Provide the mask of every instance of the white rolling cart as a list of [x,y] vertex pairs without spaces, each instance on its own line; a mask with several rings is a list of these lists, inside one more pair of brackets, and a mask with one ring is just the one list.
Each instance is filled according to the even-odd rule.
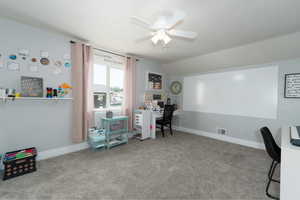
[[151,138],[151,111],[147,110],[135,110],[134,115],[134,127],[138,134],[140,134],[140,137],[139,135],[138,139],[143,140],[150,138]]

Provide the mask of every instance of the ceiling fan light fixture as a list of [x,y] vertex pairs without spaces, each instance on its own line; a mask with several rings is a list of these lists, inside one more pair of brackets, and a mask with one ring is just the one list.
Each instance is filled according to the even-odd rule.
[[157,31],[153,37],[151,39],[152,41],[155,45],[160,41],[164,43],[164,45],[168,44],[172,39],[166,34],[165,30],[160,30],[158,31]]
[[165,45],[169,43],[172,39],[167,35],[165,33],[165,37],[163,39]]
[[174,29],[177,25],[183,21],[185,17],[185,13],[181,11],[176,11],[171,14],[167,13],[166,13],[158,17],[158,19],[152,24],[142,18],[137,17],[133,15],[132,19],[145,27],[151,31],[149,36],[152,36],[151,41],[152,41],[154,45],[161,44],[164,46],[168,44],[172,39],[174,37],[179,38],[183,38],[193,40],[197,37],[197,33],[195,32],[182,30]]
[[160,39],[158,35],[156,35],[158,34],[154,35],[151,39],[152,42],[156,45]]

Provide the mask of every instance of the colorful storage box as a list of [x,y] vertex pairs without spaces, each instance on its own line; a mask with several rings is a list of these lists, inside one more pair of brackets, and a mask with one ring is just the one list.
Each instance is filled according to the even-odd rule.
[[36,148],[32,147],[33,148],[24,149],[16,151],[11,152],[7,152],[4,156],[3,162],[4,166],[4,171],[3,180],[5,180],[19,176],[36,171],[36,159],[37,153]]

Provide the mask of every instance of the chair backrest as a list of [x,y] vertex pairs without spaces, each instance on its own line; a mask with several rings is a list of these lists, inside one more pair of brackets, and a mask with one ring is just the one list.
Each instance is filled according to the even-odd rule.
[[174,109],[174,105],[165,105],[163,115],[163,120],[166,122],[171,122],[172,120]]
[[281,150],[279,146],[276,143],[268,127],[264,127],[260,129],[262,135],[266,150],[270,157],[274,160],[280,163],[281,157]]

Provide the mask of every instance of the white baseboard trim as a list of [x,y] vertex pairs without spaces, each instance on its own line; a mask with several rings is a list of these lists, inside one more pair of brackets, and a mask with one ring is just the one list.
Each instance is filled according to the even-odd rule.
[[83,142],[85,143],[81,143],[67,146],[54,149],[52,149],[44,151],[38,153],[37,160],[42,160],[50,158],[55,157],[66,154],[78,151],[85,149],[87,149],[89,146],[87,142]]
[[[212,133],[194,129],[191,129],[183,127],[173,126],[174,130],[180,131],[193,134],[223,141],[227,142],[241,145],[258,149],[265,149],[263,144],[261,143],[256,142],[237,138],[224,135],[220,135],[215,133]],[[76,144],[49,150],[43,151],[38,153],[37,160],[42,160],[51,158],[70,153],[78,151],[89,148],[89,146],[87,142],[83,142],[85,143]]]
[[265,149],[264,145],[262,143],[246,140],[233,137],[225,135],[221,135],[214,133],[204,131],[182,127],[174,126],[174,128],[175,130],[193,134],[197,135],[211,138],[231,143],[238,144],[244,146],[250,147],[258,149]]

